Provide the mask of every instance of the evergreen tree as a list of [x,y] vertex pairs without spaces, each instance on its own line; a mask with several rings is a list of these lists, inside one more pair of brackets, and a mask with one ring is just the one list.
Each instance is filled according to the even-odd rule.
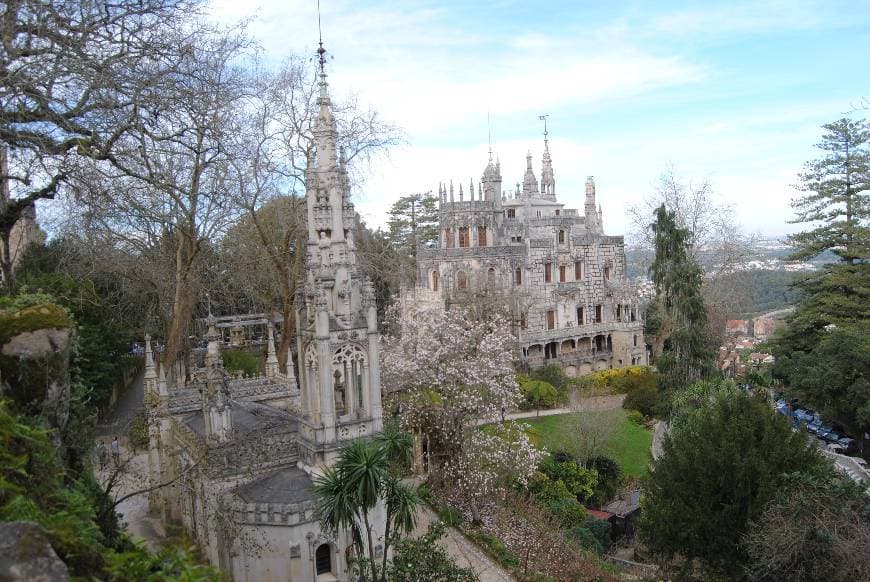
[[711,370],[714,356],[706,306],[701,292],[702,280],[702,270],[692,257],[689,247],[689,233],[687,229],[679,227],[674,213],[662,205],[657,209],[654,222],[651,226],[655,236],[655,258],[650,268],[650,273],[656,289],[656,297],[650,308],[647,324],[648,332],[655,335],[654,352],[657,367],[662,374],[663,397],[667,397],[670,392],[703,378]]
[[817,147],[827,153],[821,158],[808,162],[799,177],[800,181],[798,188],[804,195],[792,201],[792,205],[798,215],[792,223],[817,223],[816,228],[790,236],[790,241],[795,247],[794,258],[811,258],[826,250],[833,250],[842,260],[850,263],[870,259],[870,148],[870,128],[865,120],[854,121],[845,118],[823,126],[826,131]]
[[410,264],[414,265],[418,245],[434,244],[438,239],[438,229],[439,219],[437,198],[428,192],[421,194],[413,194],[402,197],[393,204],[388,212],[389,216],[387,238],[396,250],[404,257],[410,258]]
[[[775,494],[783,480],[783,473],[813,470],[824,462],[803,433],[794,433],[787,420],[773,412],[766,398],[746,395],[726,385],[706,384],[691,391],[674,406],[676,418],[663,445],[663,454],[655,463],[646,484],[642,516],[638,526],[640,537],[652,553],[667,561],[679,556],[685,559],[685,567],[689,569],[697,558],[707,570],[731,578],[739,578],[746,558],[742,537]],[[685,406],[690,400],[698,405]]]
[[800,177],[806,195],[792,203],[799,212],[796,222],[819,222],[815,229],[792,236],[796,257],[809,257],[830,249],[840,257],[840,263],[831,264],[798,284],[802,299],[785,327],[772,342],[772,350],[777,359],[774,372],[808,404],[821,411],[828,420],[841,424],[859,439],[870,430],[870,374],[866,338],[870,336],[870,222],[870,130],[866,121],[841,120],[824,126],[827,131],[818,147],[828,152],[825,157],[807,163],[807,169]]

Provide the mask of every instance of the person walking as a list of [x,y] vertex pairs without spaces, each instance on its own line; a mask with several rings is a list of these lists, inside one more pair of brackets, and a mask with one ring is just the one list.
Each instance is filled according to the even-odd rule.
[[116,467],[120,465],[121,455],[121,450],[119,441],[116,435],[111,442],[111,451],[113,462]]
[[108,449],[104,441],[100,441],[98,444],[97,449],[99,464],[99,470],[102,471],[106,469],[108,462]]

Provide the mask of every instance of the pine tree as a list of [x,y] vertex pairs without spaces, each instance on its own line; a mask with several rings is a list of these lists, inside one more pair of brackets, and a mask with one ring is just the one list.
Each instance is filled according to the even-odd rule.
[[651,226],[655,236],[655,258],[649,270],[656,289],[656,299],[650,307],[647,322],[648,331],[655,336],[654,351],[657,366],[662,374],[664,398],[674,389],[683,387],[702,378],[710,371],[714,356],[712,348],[708,317],[701,290],[703,272],[692,257],[689,247],[689,231],[678,226],[674,212],[662,205],[657,209],[654,222]]
[[796,187],[805,193],[791,202],[797,216],[792,223],[818,223],[813,229],[790,236],[790,242],[796,247],[792,258],[799,259],[811,258],[827,250],[832,250],[844,261],[852,264],[857,260],[870,260],[870,147],[870,127],[864,119],[855,121],[845,118],[823,126],[826,131],[817,147],[827,153],[823,157],[809,162],[805,166],[805,171],[799,174],[800,184]]
[[438,228],[439,220],[437,199],[429,192],[421,194],[413,194],[402,197],[393,204],[388,212],[389,216],[388,227],[388,239],[394,247],[401,255],[410,259],[412,264],[415,259],[418,246],[433,243],[438,240]]

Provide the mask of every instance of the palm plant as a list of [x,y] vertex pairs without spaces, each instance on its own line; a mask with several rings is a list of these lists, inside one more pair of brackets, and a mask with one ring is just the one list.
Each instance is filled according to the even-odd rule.
[[[402,482],[396,470],[399,464],[391,461],[409,458],[412,441],[407,433],[398,434],[391,428],[373,441],[358,440],[340,450],[338,462],[315,479],[314,491],[318,499],[317,513],[324,531],[334,537],[341,531],[349,531],[358,556],[364,556],[367,549],[372,582],[385,582],[388,550],[391,544],[414,529],[416,509],[421,502],[417,489]],[[379,574],[374,552],[372,513],[379,501],[383,501],[386,512],[383,559]]]

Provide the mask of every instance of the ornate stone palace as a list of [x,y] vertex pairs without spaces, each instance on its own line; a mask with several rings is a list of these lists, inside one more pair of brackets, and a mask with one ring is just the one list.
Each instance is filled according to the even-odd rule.
[[637,295],[626,283],[623,237],[604,235],[601,209],[596,203],[596,186],[591,175],[586,181],[584,216],[558,202],[553,167],[545,132],[540,186],[533,170],[531,153],[527,154],[524,178],[513,193],[503,192],[500,163],[490,157],[476,191],[472,180],[466,192],[461,185],[439,185],[440,234],[437,246],[418,250],[416,300],[434,300],[446,305],[488,297],[507,303],[513,315],[514,329],[522,351],[522,359],[531,369],[557,362],[570,377],[608,368],[647,363],[647,357]]
[[[380,432],[382,425],[379,346],[373,288],[358,271],[353,238],[354,208],[349,199],[349,183],[344,158],[336,149],[337,132],[321,64],[319,113],[312,126],[317,155],[307,161],[307,280],[297,300],[295,358],[298,363],[298,381],[292,357],[283,371],[279,370],[272,328],[269,324],[265,374],[255,378],[233,378],[223,369],[216,318],[209,317],[206,352],[193,355],[186,379],[170,385],[162,368],[155,365],[150,342],[146,340],[145,392],[150,421],[149,471],[152,485],[171,483],[152,492],[150,506],[166,520],[180,522],[204,550],[210,561],[228,572],[234,581],[268,581],[319,582],[348,579],[349,535],[343,534],[334,539],[322,532],[315,514],[314,478],[335,461],[339,448],[350,440]],[[375,511],[374,522],[383,528],[384,516]]]

